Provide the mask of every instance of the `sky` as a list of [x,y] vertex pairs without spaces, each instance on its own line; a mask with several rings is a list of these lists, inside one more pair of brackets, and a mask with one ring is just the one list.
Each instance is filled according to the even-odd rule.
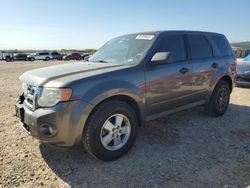
[[0,49],[35,49],[39,50],[44,49],[75,49],[98,48],[106,42],[114,37],[125,34],[144,31],[167,30],[196,30],[217,32],[225,34],[230,42],[246,41],[250,41],[250,0],[149,0],[67,0],[0,0]]

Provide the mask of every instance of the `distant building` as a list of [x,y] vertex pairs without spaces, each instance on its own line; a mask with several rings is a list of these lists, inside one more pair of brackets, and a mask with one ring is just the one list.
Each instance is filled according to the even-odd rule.
[[230,44],[232,45],[232,48],[237,58],[243,58],[250,54],[250,42],[237,42],[239,43],[234,43]]

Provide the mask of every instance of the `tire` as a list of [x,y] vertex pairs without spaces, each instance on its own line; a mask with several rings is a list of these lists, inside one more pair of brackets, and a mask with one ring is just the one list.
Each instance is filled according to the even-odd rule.
[[[132,108],[127,103],[120,101],[114,100],[110,100],[105,102],[98,106],[96,110],[91,114],[85,126],[82,139],[83,145],[89,154],[97,158],[104,161],[109,161],[114,160],[120,157],[126,153],[133,145],[135,141],[137,133],[138,121],[136,114]],[[120,122],[122,123],[116,123],[116,121]],[[118,125],[118,127],[115,126]]]
[[216,86],[206,106],[206,109],[209,115],[216,117],[223,115],[226,111],[228,107],[230,99],[230,91],[229,84],[223,80],[221,80]]
[[47,57],[46,56],[45,61],[49,61],[50,59],[51,58]]
[[32,57],[31,56],[30,61],[34,61],[35,59],[36,58]]
[[10,57],[6,57],[5,61],[6,59],[6,62],[10,62],[12,59]]

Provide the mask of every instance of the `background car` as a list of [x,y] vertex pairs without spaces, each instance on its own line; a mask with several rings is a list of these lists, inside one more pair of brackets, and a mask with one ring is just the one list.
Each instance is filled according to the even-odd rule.
[[77,53],[72,53],[63,57],[64,60],[81,60],[82,59],[81,54]]
[[238,64],[237,75],[237,86],[250,86],[250,54],[247,56],[246,56],[242,62]]
[[37,53],[34,55],[30,55],[28,56],[28,60],[32,61],[37,60],[43,60],[48,61],[54,58],[53,57],[51,54],[52,53],[46,52],[40,52],[42,53]]
[[82,54],[81,55],[81,59],[84,60],[88,59],[90,55],[89,53],[84,53]]
[[16,54],[12,56],[13,55],[8,55],[5,57],[5,61],[8,62],[16,60],[24,61],[29,60],[27,58],[27,54],[23,54],[19,53],[21,54]]
[[51,55],[52,55],[52,59],[61,60],[62,60],[65,55],[66,54],[61,54],[57,52],[52,52]]

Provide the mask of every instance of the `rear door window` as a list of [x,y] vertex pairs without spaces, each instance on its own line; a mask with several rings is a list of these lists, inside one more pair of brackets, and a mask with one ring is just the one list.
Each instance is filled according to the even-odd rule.
[[39,55],[48,55],[48,53],[39,53]]
[[184,42],[183,37],[182,35],[166,35],[168,36],[164,36],[160,41],[160,42],[157,47],[156,52],[170,52],[172,55],[174,63],[175,62],[182,61],[186,60],[186,53],[185,46]]
[[207,39],[202,35],[188,35],[188,39],[191,52],[191,58],[194,59],[211,58],[213,55],[211,46]]
[[232,50],[228,42],[225,37],[221,35],[222,36],[218,35],[214,35],[216,36],[212,36],[213,39],[217,47],[220,52],[221,56],[231,56],[232,54]]

